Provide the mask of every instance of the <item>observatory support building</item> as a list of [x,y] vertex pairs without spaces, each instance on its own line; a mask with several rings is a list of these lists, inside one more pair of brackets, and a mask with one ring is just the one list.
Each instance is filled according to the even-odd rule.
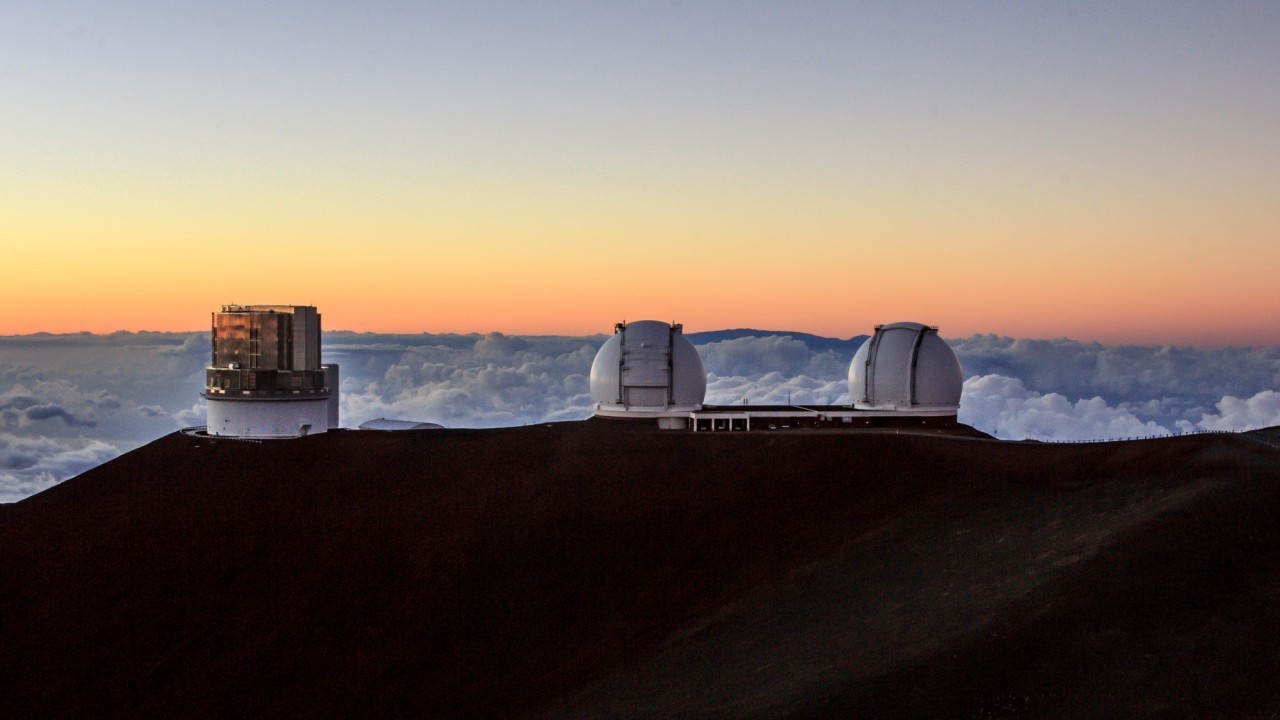
[[338,366],[321,364],[321,317],[315,307],[282,305],[225,305],[212,318],[212,350],[203,395],[208,405],[206,430],[211,435],[262,438],[294,437],[323,432],[338,426]]

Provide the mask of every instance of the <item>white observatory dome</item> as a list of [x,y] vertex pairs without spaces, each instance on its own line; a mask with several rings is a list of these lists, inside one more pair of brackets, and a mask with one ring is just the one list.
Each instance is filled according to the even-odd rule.
[[875,334],[864,343],[854,356],[849,369],[849,388],[854,407],[865,410],[948,411],[954,414],[958,409],[962,390],[963,378],[959,361],[947,343],[938,336],[937,328],[913,322],[901,322],[876,327]]
[[700,409],[706,393],[706,372],[698,351],[682,333],[682,325],[657,321],[638,321],[615,325],[615,334],[602,345],[593,362],[590,374],[590,391],[598,415],[651,415],[669,412],[687,412]]

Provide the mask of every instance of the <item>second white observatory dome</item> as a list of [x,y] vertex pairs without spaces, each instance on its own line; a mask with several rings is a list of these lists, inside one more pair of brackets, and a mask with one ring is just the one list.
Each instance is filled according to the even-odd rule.
[[706,371],[698,351],[683,334],[681,325],[647,320],[615,325],[615,334],[602,345],[593,362],[590,373],[590,391],[597,414],[622,417],[639,415],[652,417],[663,413],[688,412],[701,409],[706,390]]
[[913,322],[899,322],[876,327],[874,335],[865,342],[854,356],[849,368],[849,390],[855,409],[956,413],[960,402],[963,380],[960,363],[948,344],[938,336],[937,328]]

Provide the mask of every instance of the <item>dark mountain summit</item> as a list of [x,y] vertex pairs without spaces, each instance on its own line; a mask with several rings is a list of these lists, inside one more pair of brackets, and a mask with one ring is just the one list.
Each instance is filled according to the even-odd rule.
[[963,427],[950,433],[847,432],[665,433],[623,421],[589,421],[496,430],[340,431],[292,440],[257,442],[170,435],[27,500],[0,508],[0,668],[6,717],[795,717],[1269,717],[1280,708],[1280,522],[1280,432],[1073,445],[999,442]]

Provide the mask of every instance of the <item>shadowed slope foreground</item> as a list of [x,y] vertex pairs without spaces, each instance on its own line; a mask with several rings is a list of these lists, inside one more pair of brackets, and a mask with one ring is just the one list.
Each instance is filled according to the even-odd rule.
[[595,421],[487,431],[341,432],[262,444],[174,434],[0,512],[0,682],[12,717],[152,716],[677,717],[1106,717],[1269,716],[1280,707],[1280,453],[1275,432],[1066,446],[1000,442],[968,436],[806,432],[745,434],[661,433],[621,422]]

